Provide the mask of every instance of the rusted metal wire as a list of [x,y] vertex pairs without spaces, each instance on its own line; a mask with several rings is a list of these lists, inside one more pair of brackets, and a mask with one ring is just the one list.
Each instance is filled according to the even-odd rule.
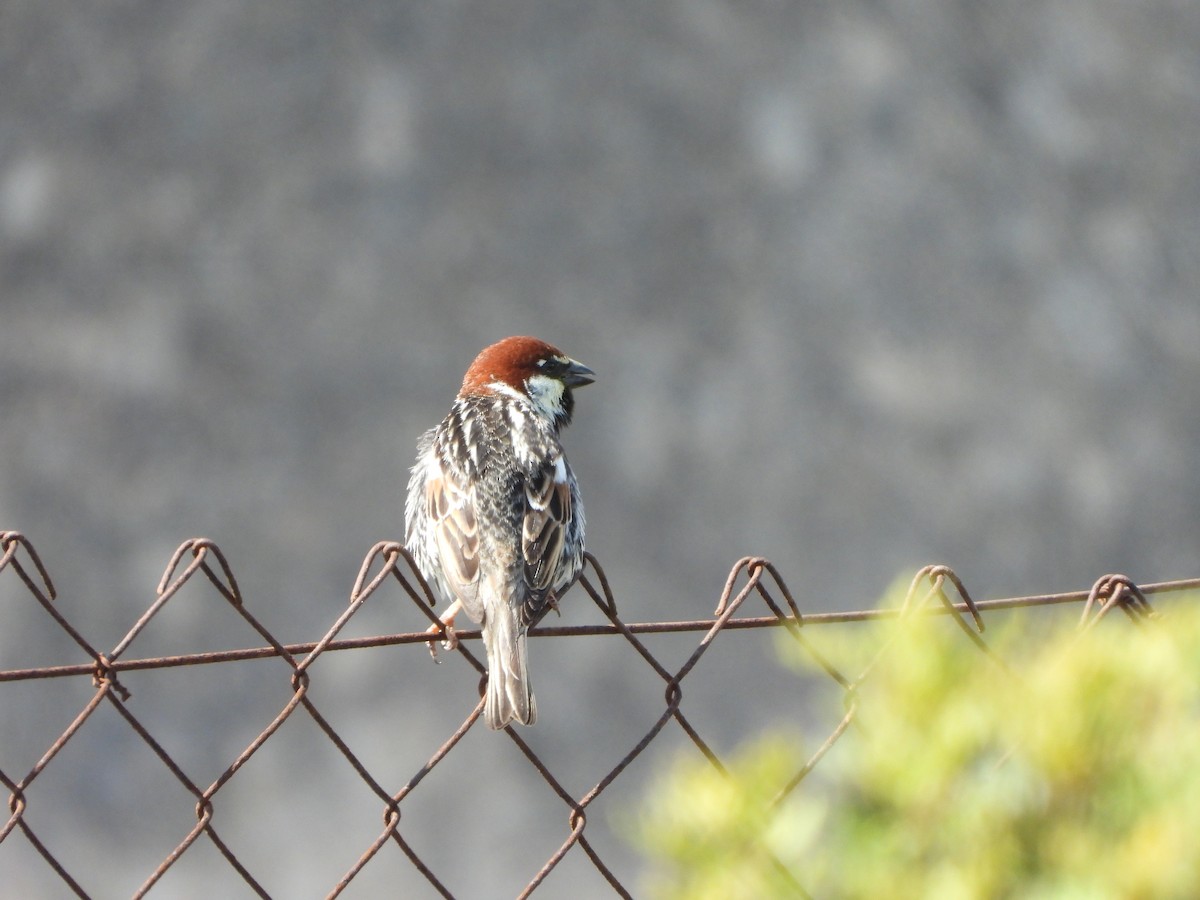
[[[444,877],[416,850],[403,829],[404,802],[456,748],[481,717],[485,666],[471,649],[480,631],[460,630],[454,654],[480,675],[480,701],[401,788],[388,790],[309,697],[314,663],[326,653],[429,642],[437,633],[418,631],[339,639],[348,622],[387,584],[396,584],[434,628],[440,628],[432,593],[401,544],[381,541],[364,558],[346,606],[318,641],[284,644],[247,610],[227,556],[211,541],[199,538],[184,542],[170,558],[151,604],[107,654],[96,649],[56,606],[57,593],[47,569],[31,542],[17,531],[0,532],[0,577],[11,570],[25,591],[73,641],[87,660],[33,668],[0,669],[0,683],[90,677],[95,691],[72,721],[20,778],[9,775],[0,759],[0,781],[9,794],[9,817],[0,827],[0,844],[18,831],[70,891],[83,898],[90,893],[35,830],[28,815],[31,787],[100,706],[108,703],[194,800],[196,822],[147,876],[133,896],[144,897],[200,839],[205,837],[253,892],[267,898],[268,890],[213,825],[217,796],[293,715],[308,716],[380,803],[383,827],[327,893],[332,898],[346,890],[389,844],[394,844],[417,873],[442,897],[454,896]],[[1123,575],[1105,575],[1086,591],[974,601],[957,575],[945,565],[921,568],[900,608],[803,613],[777,568],[765,558],[745,557],[733,566],[711,619],[626,623],[621,617],[607,577],[597,560],[589,554],[578,588],[593,601],[605,624],[534,626],[534,637],[620,637],[633,648],[662,687],[662,713],[586,792],[576,795],[555,775],[555,760],[544,758],[511,726],[504,731],[562,805],[565,829],[562,842],[530,877],[518,896],[532,895],[576,846],[617,896],[631,897],[630,889],[587,834],[589,810],[672,723],[718,771],[726,771],[721,759],[684,711],[685,682],[721,633],[750,629],[782,628],[844,693],[846,712],[776,797],[777,805],[807,777],[848,729],[857,715],[857,691],[875,663],[853,678],[839,671],[809,638],[814,627],[917,615],[949,615],[980,650],[991,655],[983,636],[986,614],[1018,608],[1082,604],[1082,632],[1118,607],[1136,622],[1154,616],[1148,597],[1158,594],[1200,589],[1200,578],[1138,585]],[[292,696],[207,787],[194,781],[130,707],[130,695],[117,679],[122,673],[277,658],[289,673]],[[188,583],[206,584],[260,636],[263,645],[213,652],[127,658],[127,653],[144,629]],[[674,671],[657,658],[641,637],[669,633],[696,633],[700,639],[691,654]],[[804,889],[782,863],[774,859],[775,868],[804,896]],[[753,597],[764,602],[768,615],[751,615],[745,610]]]

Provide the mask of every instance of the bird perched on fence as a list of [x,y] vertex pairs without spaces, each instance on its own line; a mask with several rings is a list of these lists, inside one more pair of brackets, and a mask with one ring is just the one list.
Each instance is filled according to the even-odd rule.
[[447,418],[419,438],[406,501],[406,546],[424,577],[451,606],[441,618],[449,629],[459,608],[481,625],[489,669],[484,718],[491,729],[501,729],[513,720],[532,726],[537,710],[528,675],[526,630],[577,578],[583,566],[584,514],[578,485],[559,440],[559,433],[571,420],[574,407],[573,389],[594,382],[593,371],[540,339],[518,336],[506,338],[482,350],[469,368]]

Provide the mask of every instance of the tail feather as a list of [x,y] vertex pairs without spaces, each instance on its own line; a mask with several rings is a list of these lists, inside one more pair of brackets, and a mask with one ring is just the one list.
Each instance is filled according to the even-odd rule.
[[490,610],[482,629],[489,663],[489,672],[485,704],[485,720],[490,729],[500,730],[513,720],[525,725],[533,725],[536,720],[536,704],[528,676],[526,637],[525,630],[519,623],[516,611],[504,605],[500,610]]

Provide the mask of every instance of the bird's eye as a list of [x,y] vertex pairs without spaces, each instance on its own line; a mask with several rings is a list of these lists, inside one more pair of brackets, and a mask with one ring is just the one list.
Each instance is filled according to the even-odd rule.
[[539,369],[548,374],[553,376],[565,371],[566,363],[562,360],[556,357],[543,358],[538,360],[537,365]]

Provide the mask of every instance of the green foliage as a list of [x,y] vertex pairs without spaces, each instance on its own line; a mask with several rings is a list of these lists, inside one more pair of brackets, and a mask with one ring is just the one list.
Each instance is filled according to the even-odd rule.
[[802,858],[795,851],[812,845],[821,816],[793,804],[766,814],[780,789],[803,763],[796,741],[772,735],[761,740],[734,760],[728,776],[717,771],[707,760],[684,757],[677,761],[663,788],[651,796],[637,830],[645,847],[660,863],[659,871],[653,874],[647,892],[653,896],[694,900],[724,900],[728,898],[790,896],[796,892],[796,875]]
[[[999,636],[987,635],[992,654],[983,654],[947,617],[917,617],[808,636],[844,672],[857,674],[883,649],[856,694],[854,723],[795,791],[779,796],[807,760],[798,739],[767,735],[739,753],[725,774],[695,754],[677,760],[640,813],[635,832],[654,863],[646,893],[663,898],[795,897],[801,890],[820,898],[1185,898],[1200,894],[1200,604],[1181,599],[1165,615],[1138,626],[1117,612],[1087,632],[1015,625]],[[796,665],[812,665],[793,641],[787,655]]]

